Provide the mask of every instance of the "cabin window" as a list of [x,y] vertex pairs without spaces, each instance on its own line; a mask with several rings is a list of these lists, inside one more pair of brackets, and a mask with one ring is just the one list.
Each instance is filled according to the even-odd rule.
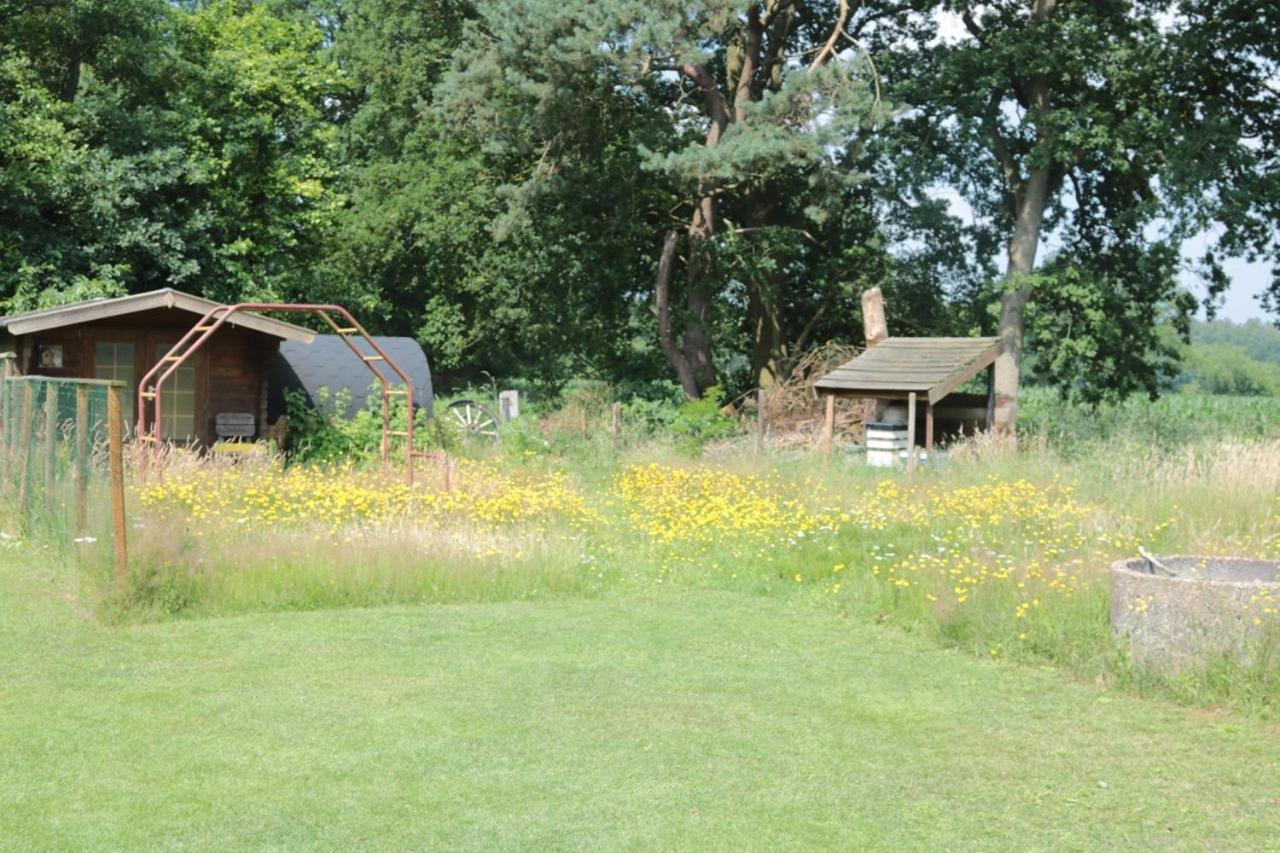
[[[161,401],[161,435],[164,440],[190,441],[195,439],[196,370],[196,358],[192,357],[178,367],[175,373],[163,383]],[[155,358],[157,362],[169,352],[173,344],[157,344]]]
[[123,396],[124,412],[124,422],[126,431],[132,430],[135,418],[134,414],[135,404],[134,393],[136,389],[135,382],[135,351],[133,342],[117,342],[101,341],[96,343],[94,368],[96,379],[122,381],[127,385]]

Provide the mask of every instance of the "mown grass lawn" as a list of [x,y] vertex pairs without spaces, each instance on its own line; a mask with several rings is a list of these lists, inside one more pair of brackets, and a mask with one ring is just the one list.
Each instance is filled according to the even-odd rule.
[[1259,848],[1275,845],[1280,831],[1280,731],[1273,723],[1188,710],[1078,683],[1061,674],[943,651],[898,631],[842,618],[810,601],[681,589],[596,600],[318,611],[106,627],[78,610],[59,573],[32,570],[33,557],[12,551],[0,558],[0,844],[13,848],[679,848]]

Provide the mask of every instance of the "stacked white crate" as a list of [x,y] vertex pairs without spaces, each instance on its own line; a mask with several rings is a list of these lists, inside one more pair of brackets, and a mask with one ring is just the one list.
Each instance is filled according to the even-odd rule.
[[907,423],[870,422],[865,425],[866,451],[867,464],[874,467],[893,467],[903,463],[907,455]]

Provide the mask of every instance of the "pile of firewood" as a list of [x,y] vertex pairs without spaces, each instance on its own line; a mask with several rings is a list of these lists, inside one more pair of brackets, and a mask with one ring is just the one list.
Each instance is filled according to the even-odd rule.
[[[824,403],[814,387],[815,383],[835,367],[852,359],[862,350],[858,347],[828,341],[804,353],[796,362],[788,378],[767,388],[764,395],[767,433],[770,444],[785,447],[813,445],[821,441],[824,417]],[[863,434],[863,407],[860,400],[837,398],[834,429],[836,440],[842,442],[860,442]]]

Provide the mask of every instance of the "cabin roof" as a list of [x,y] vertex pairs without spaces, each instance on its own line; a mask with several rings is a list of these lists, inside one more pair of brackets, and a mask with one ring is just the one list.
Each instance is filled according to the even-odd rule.
[[936,403],[994,362],[1001,350],[1001,339],[997,337],[889,337],[822,377],[814,386],[818,391],[840,395],[875,398],[902,398],[913,392],[926,396],[930,404]]
[[[0,318],[0,328],[16,336],[106,319],[150,310],[168,308],[187,312],[199,318],[220,303],[169,288],[158,290],[116,298],[101,298],[12,315]],[[247,312],[238,312],[226,320],[227,325],[256,331],[288,341],[309,342],[315,337],[315,333],[302,327],[263,315]]]
[[[271,416],[276,417],[285,411],[284,392],[289,389],[302,390],[313,406],[318,405],[322,396],[319,389],[326,388],[335,395],[343,389],[350,393],[350,401],[346,411],[337,413],[348,417],[365,407],[372,383],[376,381],[368,365],[352,352],[346,340],[336,335],[317,335],[311,344],[288,342],[282,344],[271,368]],[[393,361],[408,374],[412,382],[415,405],[431,412],[433,394],[432,379],[427,357],[420,344],[411,337],[374,336],[374,339]],[[402,384],[392,371],[383,369],[392,385]],[[364,351],[368,346],[357,340],[355,344]],[[335,402],[331,395],[329,405]]]

